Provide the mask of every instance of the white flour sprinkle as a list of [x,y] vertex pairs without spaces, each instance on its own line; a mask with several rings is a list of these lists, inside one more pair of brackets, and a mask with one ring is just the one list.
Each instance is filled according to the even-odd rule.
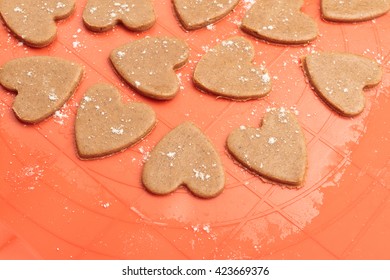
[[261,78],[262,82],[265,83],[269,83],[271,79],[268,73],[266,73],[262,75]]
[[268,143],[272,145],[276,143],[277,141],[278,140],[274,137],[270,137],[268,141]]
[[114,134],[118,135],[122,135],[124,134],[124,130],[122,126],[118,127],[120,128],[111,127],[111,132]]
[[176,154],[176,152],[169,152],[165,155],[168,155],[166,156],[172,159],[175,158]]
[[50,89],[52,90],[50,91],[48,97],[50,101],[57,101],[59,99],[57,95],[56,94],[55,90],[54,89]]
[[211,176],[195,169],[193,169],[194,175],[195,173],[195,178],[197,179],[201,179],[203,181],[207,180],[211,178]]

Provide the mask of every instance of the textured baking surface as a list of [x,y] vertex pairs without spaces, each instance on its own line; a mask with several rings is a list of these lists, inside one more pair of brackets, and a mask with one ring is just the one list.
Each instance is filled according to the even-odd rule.
[[[77,1],[76,14],[58,24],[58,39],[48,48],[37,50],[26,47],[10,36],[4,27],[0,28],[0,64],[13,58],[34,55],[50,55],[62,57],[85,65],[86,75],[74,96],[55,116],[38,125],[26,126],[17,121],[11,109],[14,95],[0,88],[0,259],[30,258],[47,259],[156,259],[227,259],[346,259],[390,259],[390,155],[389,135],[390,85],[390,16],[359,24],[334,24],[321,21],[319,0],[306,2],[302,10],[318,21],[320,37],[308,46],[294,47],[270,45],[245,35],[237,27],[251,1],[242,1],[232,14],[218,23],[194,32],[184,32],[176,21],[170,0],[154,1],[158,18],[155,26],[146,33],[132,33],[119,26],[112,31],[101,34],[90,33],[83,25],[81,15],[86,1]],[[227,175],[226,191],[211,201],[196,198],[183,188],[166,197],[156,197],[145,191],[140,183],[143,162],[148,153],[165,134],[184,121],[191,121],[201,128],[219,150]],[[231,159],[225,149],[226,136],[239,125],[257,127],[267,108],[280,106],[296,110],[307,140],[309,167],[305,184],[298,190],[290,190],[270,183],[244,170]],[[73,128],[77,106],[87,88],[98,82],[109,82],[120,88],[125,99],[147,102],[157,111],[158,126],[146,139],[127,151],[106,159],[94,161],[80,161],[76,156]],[[134,92],[114,73],[108,58],[112,49],[147,35],[169,35],[185,39],[191,48],[190,63],[178,72],[184,89],[171,102],[151,101]],[[382,85],[367,91],[367,107],[361,115],[352,119],[344,118],[333,112],[315,95],[307,83],[300,67],[300,57],[316,50],[335,50],[362,54],[379,61],[385,70]],[[207,50],[221,40],[240,34],[255,44],[257,64],[264,63],[272,77],[273,91],[263,99],[243,103],[221,99],[196,91],[190,80],[194,65]]]

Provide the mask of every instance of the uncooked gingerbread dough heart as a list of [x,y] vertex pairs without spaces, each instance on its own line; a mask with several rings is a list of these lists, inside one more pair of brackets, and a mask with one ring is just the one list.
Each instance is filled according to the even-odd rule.
[[288,44],[300,44],[307,43],[315,39],[318,33],[317,25],[313,19],[300,11],[303,4],[303,0],[258,0],[246,14],[242,22],[241,29],[246,32],[258,38],[277,43]]
[[238,4],[239,0],[179,0],[173,0],[174,7],[179,20],[185,29],[190,30],[198,29],[206,26],[219,20],[225,16],[232,11],[237,4]]
[[75,7],[75,0],[5,0],[0,2],[0,13],[6,24],[20,40],[33,47],[43,47],[48,45],[55,39],[57,30],[55,21],[68,17],[73,11]]
[[353,116],[357,115],[363,111],[365,106],[365,97],[363,92],[363,88],[377,85],[381,81],[382,73],[380,65],[373,60],[357,55],[346,53],[320,52],[309,55],[304,59],[303,64],[307,75],[311,83],[323,100],[340,113],[347,116]]
[[71,96],[77,87],[82,77],[83,69],[81,65],[58,58],[42,56],[35,56],[33,57],[19,58],[9,61],[0,68],[0,83],[9,90],[18,92],[13,104],[13,109],[17,117],[22,121],[28,123],[37,123],[45,119],[62,107]]
[[151,98],[164,100],[171,99],[176,95],[180,87],[180,82],[174,70],[176,70],[186,64],[189,56],[189,50],[185,42],[181,39],[164,37],[148,37],[135,41],[120,47],[112,51],[110,58],[113,65],[121,77],[125,80],[136,90],[142,94]]
[[321,7],[324,20],[325,19],[331,21],[352,22],[356,22],[368,20],[376,18],[385,14],[390,10],[390,0],[350,0],[346,1],[334,0],[322,0]]
[[184,184],[194,195],[204,198],[214,197],[221,193],[224,187],[225,179],[224,172],[221,161],[218,154],[211,143],[201,131],[193,123],[187,122],[177,127],[166,135],[156,146],[151,153],[149,158],[144,167],[142,179],[145,187],[152,193],[162,195],[170,193],[174,191]]
[[120,22],[127,28],[134,31],[143,31],[152,27],[156,20],[152,0],[89,0],[83,12],[83,20],[85,24],[90,30],[98,32],[106,31],[110,29]]
[[219,96],[227,97],[227,98],[244,100],[262,97],[268,93],[271,89],[271,80],[266,70],[259,67],[255,67],[252,62],[254,58],[255,54],[253,46],[250,41],[241,37],[234,37],[221,43],[202,57],[196,67],[193,80],[196,86],[201,89]]
[[251,170],[269,179],[279,182],[292,185],[298,185],[302,184],[305,176],[307,163],[307,157],[305,139],[299,124],[294,114],[284,108],[272,109],[268,109],[260,128],[248,128],[242,126],[231,133],[228,138],[227,145],[229,152],[242,164]]
[[122,103],[119,91],[113,86],[106,84],[97,84],[89,89],[85,94],[77,112],[77,117],[75,125],[75,134],[78,153],[81,158],[89,159],[106,156],[125,149],[139,141],[149,133],[155,125],[156,119],[154,111],[147,104],[133,102],[127,103]]

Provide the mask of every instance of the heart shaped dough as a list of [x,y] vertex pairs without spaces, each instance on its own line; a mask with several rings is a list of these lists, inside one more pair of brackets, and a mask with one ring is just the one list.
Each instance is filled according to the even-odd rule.
[[176,70],[185,65],[188,60],[189,54],[189,50],[185,42],[181,39],[162,37],[147,37],[142,39],[135,41],[120,47],[112,51],[110,58],[113,65],[121,77],[131,85],[135,90],[144,95],[151,98],[163,100],[172,99],[177,93],[180,87],[180,82],[174,70]]
[[128,29],[134,31],[143,31],[149,29],[154,25],[156,18],[153,7],[153,4],[151,0],[89,0],[83,12],[83,20],[85,25],[91,30],[97,32],[102,32],[110,29],[120,22]]
[[242,22],[241,29],[245,32],[255,37],[276,43],[289,44],[302,44],[307,43],[315,39],[318,33],[318,29],[315,21],[310,17],[300,11],[303,4],[303,0],[258,0],[246,14]]
[[324,52],[320,52],[306,56],[303,61],[304,68],[311,84],[323,100],[340,113],[346,116],[355,116],[359,114],[364,110],[365,104],[365,97],[363,93],[363,88],[377,85],[381,81],[382,73],[380,65],[373,60],[357,55],[346,53]]
[[239,0],[212,0],[214,1],[206,0],[173,0],[174,7],[179,20],[185,29],[189,30],[193,30],[198,29],[204,27],[221,19],[231,12],[237,4],[238,4]]
[[75,0],[7,0],[5,1],[0,1],[0,13],[5,23],[12,32],[21,40],[27,44],[34,47],[44,47],[50,44],[55,39],[57,30],[55,21],[68,17],[73,11],[75,7]]
[[6,89],[17,92],[13,105],[13,109],[18,119],[27,123],[37,123],[45,119],[62,107],[71,96],[77,87],[82,77],[83,69],[81,65],[58,58],[42,56],[35,56],[33,57],[19,58],[9,61],[0,68],[0,82]]
[[78,109],[75,127],[75,134],[78,153],[81,158],[88,159],[106,156],[123,150],[139,141],[149,133],[155,125],[156,119],[155,113],[147,104],[132,102],[124,104],[121,100],[121,96],[118,90],[113,86],[106,84],[98,84],[91,87],[85,94]]
[[364,21],[376,18],[385,14],[390,10],[390,0],[351,0],[347,1],[333,0],[322,0],[321,4],[322,14],[324,19],[331,21],[351,22],[355,22]]
[[255,54],[253,46],[250,41],[241,37],[234,37],[234,38],[224,41],[213,49],[209,50],[201,59],[197,65],[195,70],[193,79],[196,86],[202,90],[212,93],[216,95],[234,99],[244,100],[262,97],[266,95],[271,89],[271,79],[265,68],[255,67],[252,62],[254,58]]
[[248,128],[242,126],[231,133],[228,138],[227,143],[227,147],[230,153],[242,164],[251,170],[269,179],[279,182],[291,185],[298,185],[302,184],[305,176],[307,163],[307,156],[305,140],[302,130],[294,114],[282,107],[278,109],[274,108],[268,109],[260,128]]
[[185,122],[167,134],[156,146],[151,153],[149,158],[144,167],[142,178],[145,188],[155,194],[164,195],[172,192],[184,184],[194,194],[199,197],[206,198],[214,197],[221,193],[224,187],[225,181],[225,176],[221,161],[218,154],[212,144],[200,130],[193,124],[189,122]]

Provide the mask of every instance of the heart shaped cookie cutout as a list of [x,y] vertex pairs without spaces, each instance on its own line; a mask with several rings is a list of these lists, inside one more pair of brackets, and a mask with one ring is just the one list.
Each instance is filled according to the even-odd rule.
[[145,188],[155,194],[164,195],[172,192],[184,184],[194,195],[203,198],[209,198],[214,197],[221,193],[224,187],[225,181],[225,176],[221,161],[218,154],[212,144],[202,132],[193,124],[189,122],[185,122],[177,127],[166,135],[156,146],[151,153],[149,158],[144,167],[142,178]]
[[303,4],[303,0],[257,0],[256,2],[246,14],[242,22],[241,29],[245,32],[255,37],[275,43],[288,44],[303,44],[312,41],[317,37],[318,31],[317,25],[313,19],[300,11]]
[[235,7],[238,4],[239,0],[215,0],[211,1],[207,0],[173,0],[174,7],[178,18],[184,28],[188,30],[193,30],[198,29],[204,27],[221,19],[231,12]]
[[81,65],[58,58],[42,56],[35,56],[33,57],[19,58],[9,61],[0,68],[0,84],[4,86],[8,90],[17,92],[13,105],[13,109],[18,119],[26,123],[37,123],[45,119],[60,109],[71,96],[77,87],[82,77],[83,69]]
[[132,102],[122,104],[120,92],[113,86],[106,84],[97,84],[89,89],[85,94],[78,109],[75,127],[75,132],[77,148],[78,153],[81,158],[88,159],[107,156],[125,149],[133,145],[147,135],[155,125],[156,119],[154,111],[147,104]]
[[260,128],[249,128],[242,126],[231,133],[228,138],[227,143],[227,147],[230,153],[243,165],[253,171],[271,180],[291,185],[298,185],[302,184],[305,176],[307,163],[307,156],[305,140],[302,130],[294,114],[284,108],[274,109],[268,109]]
[[118,74],[138,92],[148,97],[161,100],[165,100],[172,99],[177,93],[180,87],[180,82],[175,72],[179,68],[186,64],[189,56],[189,50],[185,42],[181,39],[162,37],[147,37],[142,39],[135,41],[120,47],[112,51],[110,58],[112,63]]
[[156,18],[153,7],[153,4],[151,0],[141,0],[143,1],[135,0],[89,0],[83,12],[83,20],[85,25],[91,30],[97,32],[101,32],[109,30],[119,23],[121,23],[130,30],[135,31],[143,31],[149,29],[154,25]]
[[355,22],[364,21],[376,18],[385,14],[390,10],[390,0],[351,0],[347,1],[331,0],[322,0],[321,5],[322,14],[324,19],[331,21],[342,22]]
[[228,98],[242,100],[257,98],[264,96],[271,90],[271,80],[269,75],[264,68],[256,67],[252,62],[254,58],[255,54],[253,46],[250,41],[241,37],[234,37],[221,43],[211,50],[201,58],[195,69],[193,81],[198,88],[216,95]]
[[5,23],[12,32],[21,40],[27,44],[34,47],[43,47],[48,45],[55,39],[57,31],[55,21],[68,17],[73,11],[75,7],[75,0],[9,0],[7,1],[0,1],[0,13]]
[[364,110],[365,104],[364,88],[374,86],[381,82],[382,72],[380,65],[376,61],[357,55],[346,53],[324,52],[320,52],[306,56],[303,61],[303,66],[311,84],[322,99],[338,112],[346,116],[355,116],[359,114]]

